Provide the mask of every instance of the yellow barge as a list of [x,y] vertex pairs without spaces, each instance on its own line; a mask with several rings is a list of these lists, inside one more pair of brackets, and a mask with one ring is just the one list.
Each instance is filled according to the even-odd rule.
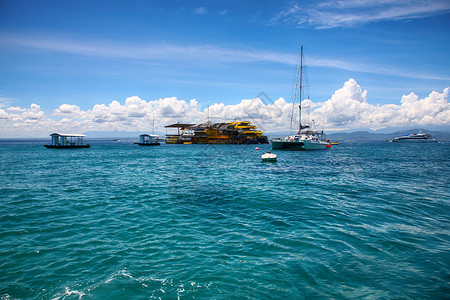
[[267,137],[263,135],[263,131],[257,130],[257,126],[253,125],[248,121],[238,121],[223,123],[213,123],[209,121],[201,124],[184,124],[178,123],[165,126],[165,128],[177,128],[177,134],[166,134],[166,143],[173,144],[265,144],[269,143]]

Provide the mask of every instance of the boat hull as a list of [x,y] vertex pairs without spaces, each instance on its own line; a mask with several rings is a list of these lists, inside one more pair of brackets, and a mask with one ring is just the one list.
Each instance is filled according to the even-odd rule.
[[331,148],[331,146],[329,143],[321,142],[316,142],[308,140],[304,140],[303,142],[304,146],[304,150],[323,150]]
[[161,144],[158,142],[156,143],[136,143],[140,146],[157,146]]
[[331,146],[329,143],[318,141],[305,140],[295,141],[291,141],[273,140],[272,142],[271,140],[272,148],[272,149],[276,149],[297,150],[323,150],[331,148]]
[[436,143],[439,142],[435,139],[394,139],[394,142],[409,143]]
[[271,143],[272,149],[278,149],[297,150],[305,150],[304,148],[304,144],[303,142],[293,141],[286,141],[276,140],[272,140]]
[[277,158],[264,158],[263,157],[262,162],[276,162],[277,160]]
[[89,148],[92,146],[88,144],[86,145],[63,145],[43,145],[48,149],[70,149],[85,148]]

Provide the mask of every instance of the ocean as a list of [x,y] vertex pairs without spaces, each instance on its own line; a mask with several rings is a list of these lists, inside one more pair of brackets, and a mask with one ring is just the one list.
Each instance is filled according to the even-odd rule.
[[261,156],[271,145],[241,145],[168,145],[140,147],[128,141],[87,141],[94,146],[89,149],[45,149],[42,141],[1,140],[0,148],[0,299],[349,299],[450,299],[450,144],[407,144],[380,142],[342,142],[328,150],[307,152],[289,151],[272,151],[278,155],[277,163],[261,163]]

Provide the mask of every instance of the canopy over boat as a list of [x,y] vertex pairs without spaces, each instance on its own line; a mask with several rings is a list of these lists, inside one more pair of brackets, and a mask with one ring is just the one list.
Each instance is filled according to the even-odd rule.
[[141,134],[140,137],[150,137],[157,138],[158,136],[159,135],[149,134]]
[[178,128],[185,129],[189,127],[196,125],[194,124],[189,124],[175,123],[177,124],[173,124],[164,126],[166,128]]
[[50,136],[54,136],[69,137],[84,137],[87,135],[81,134],[67,134],[57,133],[54,133],[50,134]]

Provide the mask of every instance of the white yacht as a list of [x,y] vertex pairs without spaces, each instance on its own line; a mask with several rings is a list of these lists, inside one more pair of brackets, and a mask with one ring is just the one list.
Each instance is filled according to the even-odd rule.
[[404,136],[394,138],[393,142],[439,142],[429,134],[425,134],[425,133],[420,132],[416,134],[411,134]]

